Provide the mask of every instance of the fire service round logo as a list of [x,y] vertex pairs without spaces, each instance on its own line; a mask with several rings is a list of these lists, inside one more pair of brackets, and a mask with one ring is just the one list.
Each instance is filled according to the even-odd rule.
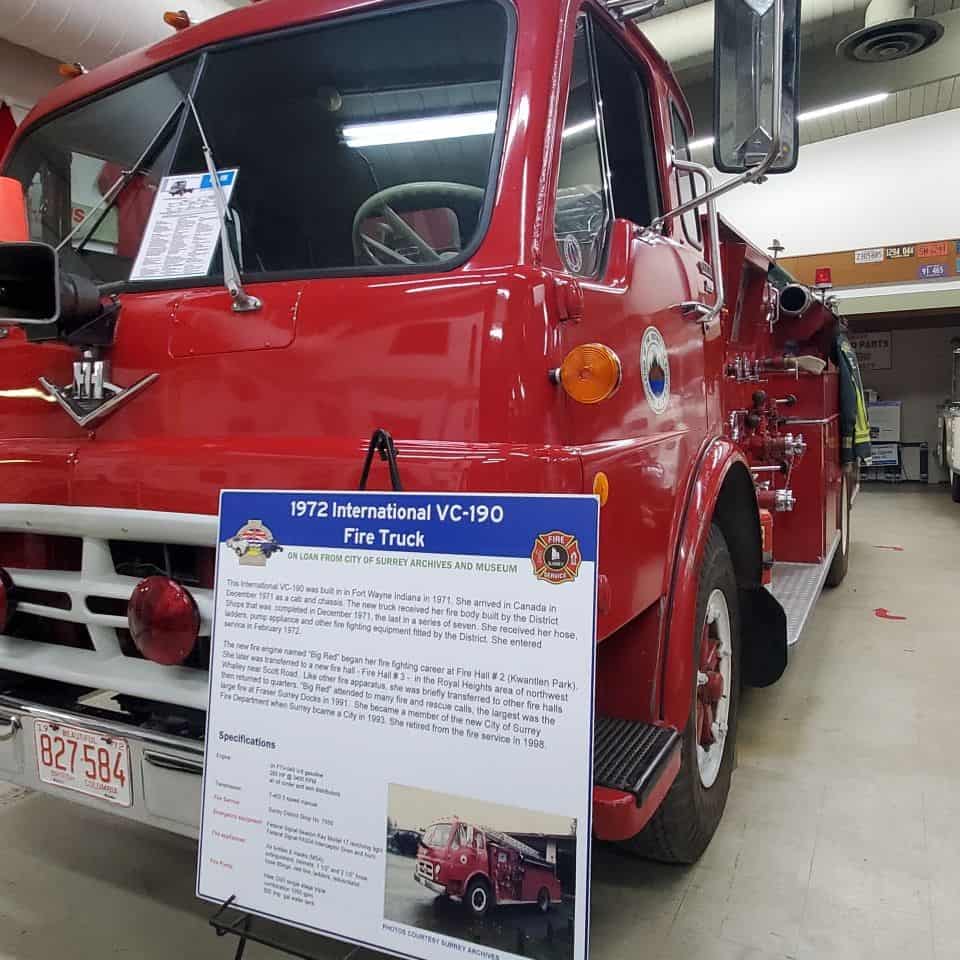
[[644,332],[641,344],[640,359],[641,372],[645,395],[652,410],[658,414],[662,414],[668,406],[670,397],[670,369],[668,352],[661,333],[656,327],[650,326]]
[[268,559],[275,552],[283,549],[281,545],[277,542],[269,528],[264,525],[260,520],[252,519],[242,526],[235,535],[225,541],[226,546],[233,550],[238,556],[240,565],[255,566],[265,566]]
[[535,575],[538,579],[557,584],[571,581],[576,578],[582,559],[578,542],[575,536],[558,531],[553,531],[537,536],[531,556]]

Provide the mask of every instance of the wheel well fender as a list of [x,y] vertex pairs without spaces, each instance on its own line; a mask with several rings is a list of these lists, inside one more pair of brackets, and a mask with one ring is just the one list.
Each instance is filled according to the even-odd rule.
[[[699,573],[704,548],[712,523],[718,523],[730,550],[738,586],[744,649],[752,648],[757,626],[770,624],[776,618],[765,601],[759,605],[764,617],[754,615],[755,599],[761,590],[766,596],[760,600],[773,599],[762,586],[762,548],[759,512],[754,485],[747,462],[738,447],[726,438],[715,438],[706,445],[696,463],[695,474],[684,508],[667,597],[662,686],[662,714],[664,722],[678,729],[684,729],[689,716],[695,666],[691,639],[694,635]],[[746,653],[745,674],[755,674],[752,653]],[[782,634],[784,657],[786,646],[786,622],[784,616]]]

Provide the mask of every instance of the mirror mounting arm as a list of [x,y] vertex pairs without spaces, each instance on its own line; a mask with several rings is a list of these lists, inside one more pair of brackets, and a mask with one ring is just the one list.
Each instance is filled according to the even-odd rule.
[[708,325],[718,318],[725,304],[725,292],[719,240],[719,221],[714,198],[716,194],[709,169],[702,164],[677,158],[671,149],[671,163],[676,169],[699,176],[703,181],[706,193],[699,197],[695,197],[692,205],[688,203],[655,220],[651,225],[653,229],[661,229],[667,220],[687,210],[705,203],[707,208],[708,224],[710,235],[710,256],[715,288],[715,302],[711,305],[704,304],[699,301],[685,301],[677,306],[685,314],[699,314],[696,319],[706,329]]

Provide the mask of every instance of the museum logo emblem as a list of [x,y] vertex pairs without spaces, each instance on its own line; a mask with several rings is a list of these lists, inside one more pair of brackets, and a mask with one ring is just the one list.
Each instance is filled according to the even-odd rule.
[[283,549],[274,537],[270,529],[257,519],[251,519],[240,528],[235,535],[225,541],[225,545],[235,552],[238,556],[240,565],[251,566],[265,566],[268,559],[273,553]]
[[538,579],[557,584],[572,581],[577,577],[582,558],[577,538],[573,535],[558,531],[552,531],[538,536],[534,544],[531,559],[535,575]]
[[669,404],[671,383],[669,357],[665,342],[660,332],[656,327],[650,326],[644,332],[641,343],[640,364],[644,391],[649,405],[655,413],[662,414]]

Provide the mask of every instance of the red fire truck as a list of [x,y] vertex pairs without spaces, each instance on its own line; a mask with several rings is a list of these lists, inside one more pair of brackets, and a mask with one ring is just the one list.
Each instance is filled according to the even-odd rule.
[[422,836],[413,879],[434,893],[462,900],[472,916],[483,917],[492,906],[535,904],[544,913],[562,897],[561,885],[557,877],[555,864],[551,864],[534,848],[507,834],[470,824],[455,817],[431,824]]
[[[836,317],[812,292],[780,280],[768,256],[716,216],[717,195],[795,164],[798,12],[794,1],[717,0],[715,165],[733,177],[716,187],[707,168],[689,160],[692,115],[669,68],[631,21],[647,1],[473,0],[267,0],[191,27],[58,86],[21,124],[2,162],[0,273],[0,776],[188,835],[197,829],[219,490],[226,488],[348,488],[358,483],[362,459],[376,430],[409,490],[596,493],[601,507],[594,834],[670,861],[694,861],[717,828],[732,777],[740,685],[774,682],[825,578],[836,584],[846,571],[851,483],[839,461],[837,371],[829,357]],[[210,222],[171,215],[175,203],[201,203],[204,188],[215,204],[212,245]],[[369,485],[389,488],[388,469],[374,464]]]

